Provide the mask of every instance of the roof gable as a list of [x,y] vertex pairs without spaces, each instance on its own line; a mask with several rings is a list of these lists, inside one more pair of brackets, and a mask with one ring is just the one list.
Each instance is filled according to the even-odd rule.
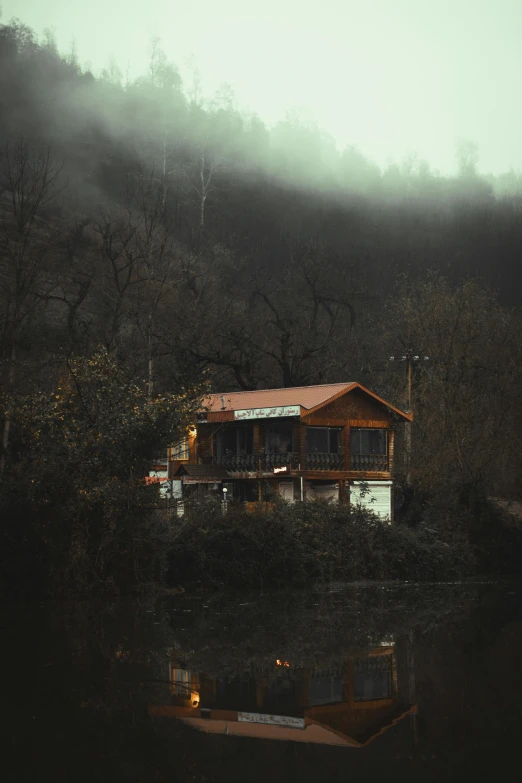
[[301,415],[306,416],[337,400],[354,390],[358,389],[402,419],[408,421],[413,421],[413,413],[407,413],[399,409],[359,383],[355,382],[296,387],[210,394],[204,401],[204,405],[209,413],[230,413],[240,410],[248,410],[274,407],[301,406]]
[[358,389],[369,396],[374,400],[387,408],[404,420],[409,421],[413,421],[413,412],[406,412],[399,409],[370,390],[357,382],[350,383],[348,389],[341,390],[329,399],[311,409],[306,412],[306,415],[311,414],[322,408],[325,404],[329,404],[339,399],[348,393]]

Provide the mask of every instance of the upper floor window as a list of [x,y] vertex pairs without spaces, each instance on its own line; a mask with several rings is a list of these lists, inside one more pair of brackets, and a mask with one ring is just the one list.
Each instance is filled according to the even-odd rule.
[[292,452],[293,448],[293,424],[290,422],[270,422],[265,425],[265,450],[267,454],[274,454]]
[[172,447],[172,460],[189,460],[189,442],[188,435],[186,435]]
[[238,456],[252,453],[252,426],[247,426],[225,425],[216,433],[216,438],[217,456],[223,457],[226,456]]
[[306,433],[306,440],[307,454],[319,453],[330,454],[335,454],[340,453],[341,432],[341,428],[323,427],[308,427]]
[[352,455],[387,455],[387,430],[383,429],[366,429],[352,428],[350,434],[350,449]]

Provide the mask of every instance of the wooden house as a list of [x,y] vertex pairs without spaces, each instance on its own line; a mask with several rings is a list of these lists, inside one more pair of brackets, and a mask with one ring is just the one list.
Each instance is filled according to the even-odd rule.
[[381,517],[391,519],[393,510],[392,497],[395,433],[397,425],[412,421],[412,414],[400,410],[360,384],[353,382],[288,388],[212,394],[204,402],[204,413],[182,441],[171,447],[163,475],[168,476],[174,498],[186,499],[196,492],[214,492],[227,502],[239,501],[251,504],[269,500],[276,491],[290,502],[319,499],[342,503],[357,502],[368,505]]
[[[161,704],[149,704],[149,715],[158,718],[175,718],[196,729],[210,733],[342,746],[362,749],[407,718],[412,718],[404,733],[393,738],[411,748],[415,741],[417,705],[406,701],[398,682],[397,656],[394,641],[387,641],[326,667],[294,667],[291,662],[276,660],[272,666],[251,667],[234,676],[229,670],[226,676],[214,676],[181,668],[176,654],[172,653],[170,663],[170,693]],[[401,666],[401,677],[410,673]]]

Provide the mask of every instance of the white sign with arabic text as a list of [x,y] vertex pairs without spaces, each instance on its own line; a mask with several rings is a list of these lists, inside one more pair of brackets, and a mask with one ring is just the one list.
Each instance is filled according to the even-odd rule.
[[305,728],[305,722],[303,718],[299,718],[288,716],[283,716],[273,715],[242,712],[238,712],[238,721],[254,723],[258,723],[282,726],[290,728],[303,729]]
[[234,411],[234,420],[243,420],[280,417],[296,417],[300,416],[300,406],[286,406],[282,407],[276,406],[276,407],[239,410]]

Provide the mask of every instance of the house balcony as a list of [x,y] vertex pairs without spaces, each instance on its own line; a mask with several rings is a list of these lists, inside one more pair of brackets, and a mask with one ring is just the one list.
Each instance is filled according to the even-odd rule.
[[343,470],[343,453],[321,453],[315,452],[306,454],[306,469],[316,471],[320,470],[329,471]]
[[228,470],[240,472],[272,472],[276,469],[280,469],[285,467],[289,470],[337,471],[343,469],[343,455],[338,453],[317,453],[307,454],[302,463],[298,454],[294,452],[285,452],[281,453],[266,453],[238,455],[228,455],[212,458],[208,463],[223,467]]
[[296,452],[282,452],[280,453],[234,454],[210,457],[204,459],[204,464],[218,466],[228,471],[242,473],[271,473],[276,469],[286,468],[290,471],[346,471],[365,473],[384,473],[390,471],[388,455],[350,455],[350,465],[346,465],[343,453],[325,453],[315,452],[306,454],[302,460]]
[[350,459],[351,470],[363,472],[389,472],[389,462],[388,455],[384,454],[351,454],[351,461]]
[[276,469],[285,467],[290,470],[299,468],[299,455],[293,452],[284,452],[271,454],[267,453],[232,455],[227,455],[214,457],[209,460],[210,464],[223,467],[228,470],[236,472],[272,472]]

